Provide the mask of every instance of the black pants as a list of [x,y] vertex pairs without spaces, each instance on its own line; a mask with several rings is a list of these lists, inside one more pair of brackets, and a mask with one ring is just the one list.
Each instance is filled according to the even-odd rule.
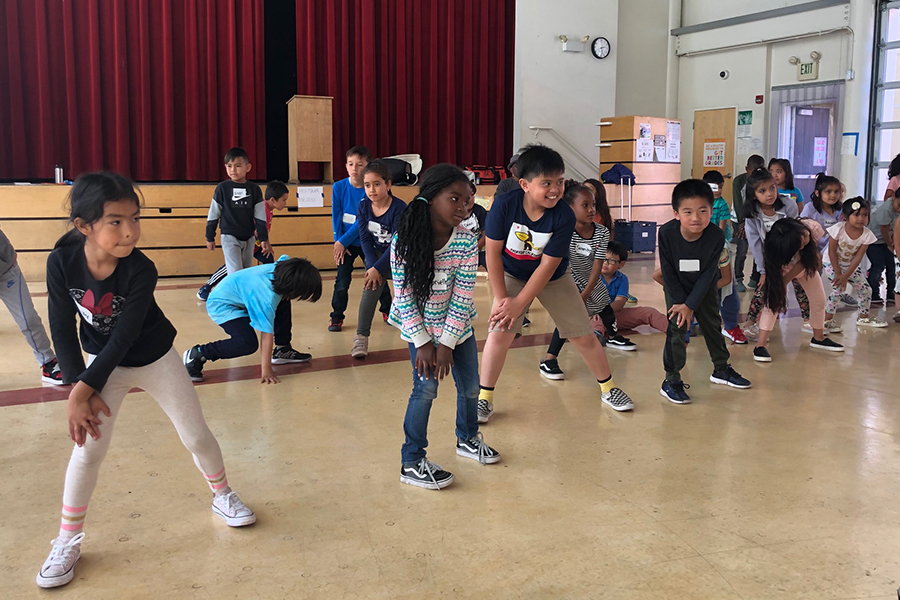
[[[716,285],[711,285],[694,314],[701,330],[714,366],[714,370],[719,371],[727,367],[730,356],[723,337],[721,333],[722,323],[719,311],[718,292]],[[685,336],[692,323],[688,322],[679,327],[676,323],[676,318],[670,318],[666,334],[666,340],[664,348],[663,360],[667,381],[681,381],[681,372],[686,362],[686,349]],[[665,295],[667,309],[671,308],[673,304],[672,298],[666,290]]]
[[[611,306],[607,305],[599,314],[607,333],[607,337],[614,337],[617,333],[617,326],[614,312]],[[547,353],[558,357],[564,344],[566,343],[566,338],[560,338],[558,329],[554,329],[553,335],[550,342]]]
[[749,247],[749,242],[745,239],[737,238],[734,240],[736,247],[734,269],[734,280],[742,283],[744,279],[744,269]]
[[882,273],[884,273],[887,285],[886,296],[889,296],[894,293],[896,276],[894,262],[894,256],[887,244],[871,244],[867,249],[866,254],[870,261],[871,265],[867,276],[867,280],[872,290],[872,298],[875,299],[881,298],[880,287]]
[[[365,261],[362,248],[358,246],[350,246],[345,249],[350,254],[345,255],[342,264],[338,266],[333,293],[331,318],[336,321],[343,321],[348,302],[349,289],[356,259],[361,258]],[[385,286],[380,299],[380,312],[390,312],[392,298],[389,286]]]
[[[256,352],[259,347],[259,343],[256,331],[251,325],[249,317],[242,317],[220,324],[230,338],[202,345],[200,349],[202,356],[208,360],[224,359],[250,355]],[[292,324],[290,301],[282,300],[277,307],[274,326],[274,342],[276,346],[289,346],[292,338],[291,330]]]

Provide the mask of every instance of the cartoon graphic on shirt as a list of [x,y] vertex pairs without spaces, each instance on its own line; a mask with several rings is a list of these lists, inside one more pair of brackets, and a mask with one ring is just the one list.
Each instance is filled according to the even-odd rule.
[[514,258],[526,260],[540,260],[544,249],[549,242],[553,234],[552,233],[533,232],[527,226],[513,222],[506,243],[505,252]]
[[69,292],[84,322],[90,323],[98,332],[104,335],[109,335],[113,328],[125,302],[125,297],[115,296],[109,291],[97,300],[91,290],[70,289]]
[[368,230],[373,236],[378,244],[389,244],[392,238],[392,233],[383,225],[374,221],[368,221]]

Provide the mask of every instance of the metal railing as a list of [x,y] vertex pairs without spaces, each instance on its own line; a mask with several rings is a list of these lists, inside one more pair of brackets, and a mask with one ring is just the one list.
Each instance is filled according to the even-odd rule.
[[[537,139],[541,131],[545,131],[549,132],[559,141],[565,146],[568,151],[586,164],[590,165],[594,173],[590,178],[597,178],[599,174],[600,170],[599,162],[592,161],[572,144],[561,134],[552,127],[546,126],[529,126],[529,130],[534,131],[533,138]],[[583,173],[569,161],[564,160],[568,168],[578,175],[581,180],[587,179]],[[594,144],[598,147],[608,147],[610,144]]]

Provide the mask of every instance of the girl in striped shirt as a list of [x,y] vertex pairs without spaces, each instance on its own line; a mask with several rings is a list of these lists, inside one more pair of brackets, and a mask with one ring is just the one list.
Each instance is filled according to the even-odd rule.
[[488,464],[500,461],[499,453],[485,444],[478,430],[477,405],[479,386],[477,347],[471,322],[476,313],[473,298],[478,259],[477,237],[460,225],[468,214],[467,199],[469,195],[468,179],[461,170],[451,164],[440,164],[427,169],[422,178],[419,195],[403,212],[397,233],[392,241],[390,259],[396,295],[389,316],[390,323],[401,330],[401,338],[408,343],[413,370],[413,386],[404,421],[405,441],[401,450],[401,482],[427,489],[440,489],[452,483],[454,475],[426,459],[428,421],[432,403],[437,394],[439,381],[452,372],[457,387],[456,454]]

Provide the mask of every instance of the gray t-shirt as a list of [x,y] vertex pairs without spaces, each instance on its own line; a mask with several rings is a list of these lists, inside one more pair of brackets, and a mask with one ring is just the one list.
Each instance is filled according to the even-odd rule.
[[895,220],[900,214],[893,210],[893,201],[889,200],[883,202],[872,211],[868,227],[875,235],[877,239],[876,244],[885,244],[886,242],[882,235],[881,226],[887,226],[889,230],[892,228]]

